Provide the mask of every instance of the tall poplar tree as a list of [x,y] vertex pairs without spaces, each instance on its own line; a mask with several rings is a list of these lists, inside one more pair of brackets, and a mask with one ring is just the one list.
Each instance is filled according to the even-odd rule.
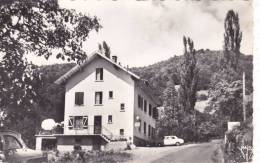
[[179,94],[179,100],[181,109],[189,113],[193,113],[195,104],[196,102],[196,97],[198,78],[198,70],[197,65],[196,52],[194,48],[194,44],[192,40],[189,38],[183,37],[184,49],[184,59],[181,65],[181,69],[180,73],[181,79]]
[[242,37],[242,33],[240,30],[239,17],[237,12],[236,14],[233,10],[229,10],[226,16],[224,24],[225,31],[224,36],[224,60],[226,63],[226,65],[231,66],[234,70],[238,70],[237,69],[240,53],[240,49]]

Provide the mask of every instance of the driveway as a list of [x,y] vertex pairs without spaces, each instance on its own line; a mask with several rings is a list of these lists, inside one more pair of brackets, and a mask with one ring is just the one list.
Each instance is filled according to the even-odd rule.
[[213,161],[212,157],[215,153],[218,148],[219,150],[220,141],[213,141],[208,143],[194,144],[190,144],[179,146],[156,147],[138,147],[134,150],[130,151],[127,151],[132,154],[133,154],[133,160],[129,161],[131,163],[220,163],[221,158],[217,158],[217,160]]

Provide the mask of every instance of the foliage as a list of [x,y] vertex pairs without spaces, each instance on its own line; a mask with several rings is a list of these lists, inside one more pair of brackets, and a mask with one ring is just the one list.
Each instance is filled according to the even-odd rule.
[[224,66],[230,66],[234,69],[236,70],[237,69],[239,58],[238,60],[240,53],[240,45],[242,38],[242,33],[240,30],[239,19],[238,14],[233,11],[234,10],[229,10],[226,16],[224,24],[225,29],[224,38]]
[[183,40],[185,49],[184,55],[184,59],[181,65],[180,69],[180,80],[179,99],[180,109],[184,110],[184,111],[189,113],[193,113],[195,104],[196,103],[196,99],[198,75],[198,69],[196,65],[197,64],[197,60],[195,55],[195,51],[193,42],[190,38],[186,39],[185,36]]
[[37,91],[35,88],[41,83],[40,76],[37,72],[37,67],[27,61],[26,57],[29,55],[40,56],[44,57],[47,59],[52,55],[56,55],[56,58],[69,61],[73,60],[79,63],[87,57],[86,53],[82,49],[83,43],[89,35],[90,31],[94,30],[98,31],[101,27],[96,17],[91,18],[91,17],[78,13],[73,10],[64,9],[59,7],[57,0],[12,0],[8,1],[1,1],[0,12],[0,52],[1,56],[0,69],[0,94],[1,98],[0,103],[0,110],[10,119],[5,121],[11,125],[18,122],[14,120],[20,116],[22,117],[29,112],[33,112],[33,105],[37,99]]
[[211,109],[218,115],[224,117],[222,116],[228,117],[229,120],[234,121],[242,121],[242,102],[241,104],[242,98],[242,83],[240,80],[229,83],[224,80],[222,82],[218,82],[213,89],[210,90],[210,94],[211,102],[210,100]]
[[[242,38],[242,32],[240,32],[239,22],[239,18],[237,12],[236,14],[233,10],[229,10],[227,14],[224,25],[225,25],[224,42],[224,54],[221,60],[220,67],[219,71],[214,74],[212,78],[211,85],[210,93],[211,101],[211,109],[217,112],[214,112],[220,116],[218,117],[227,117],[227,120],[232,121],[242,121],[242,104],[243,100],[242,95],[242,73],[246,66],[239,66],[244,64],[238,63],[242,60],[238,59],[241,57],[240,50],[240,45]],[[252,83],[252,79],[250,79],[251,85]],[[252,75],[251,73],[247,75]],[[252,93],[252,87],[251,90]]]
[[253,130],[252,117],[249,117],[246,122],[244,122],[239,126],[235,128],[231,131],[226,133],[227,139],[227,141],[225,145],[225,149],[226,161],[243,162],[248,161],[252,161],[253,149]]
[[104,40],[101,45],[100,42],[98,46],[99,51],[103,54],[105,54],[106,57],[110,58],[111,52],[110,48],[106,42]]
[[51,155],[49,161],[53,162],[54,163],[100,163],[107,162],[111,163],[124,162],[128,161],[131,159],[131,155],[128,153],[121,152],[107,151],[89,151],[77,150],[72,151],[74,152],[68,153],[70,152],[65,153],[61,153],[57,152]]

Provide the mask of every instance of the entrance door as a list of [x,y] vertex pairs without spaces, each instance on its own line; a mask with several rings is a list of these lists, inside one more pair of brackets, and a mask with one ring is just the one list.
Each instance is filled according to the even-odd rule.
[[94,116],[94,134],[101,134],[102,124],[102,116]]

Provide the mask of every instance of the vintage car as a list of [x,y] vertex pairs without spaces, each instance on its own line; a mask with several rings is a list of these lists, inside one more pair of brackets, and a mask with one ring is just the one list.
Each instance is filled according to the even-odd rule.
[[169,145],[174,145],[178,146],[184,143],[184,140],[180,138],[179,138],[176,136],[164,136],[163,143],[164,146]]
[[17,163],[42,163],[46,162],[47,163],[47,156],[41,151],[33,150],[28,148],[25,144],[21,137],[21,134],[18,133],[10,130],[0,130],[0,162]]

